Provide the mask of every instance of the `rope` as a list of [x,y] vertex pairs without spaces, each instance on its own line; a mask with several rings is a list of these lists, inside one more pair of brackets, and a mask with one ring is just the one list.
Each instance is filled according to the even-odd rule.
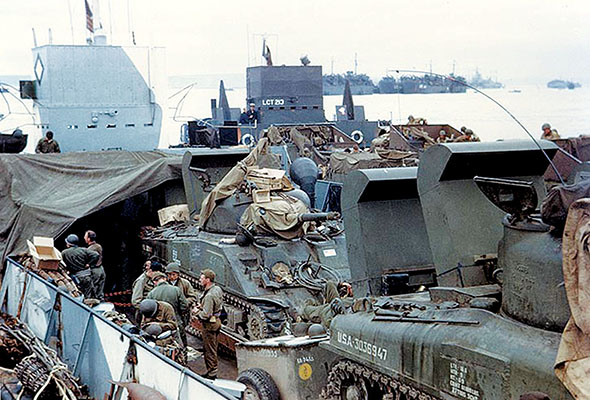
[[131,294],[132,292],[132,290],[130,289],[127,290],[115,292],[107,293],[104,294],[105,297],[111,297],[123,295],[127,294]]

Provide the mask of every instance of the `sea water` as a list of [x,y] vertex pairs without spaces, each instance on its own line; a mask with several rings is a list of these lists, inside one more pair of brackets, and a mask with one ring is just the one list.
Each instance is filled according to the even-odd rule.
[[[523,86],[507,88],[482,90],[485,95],[468,88],[467,93],[437,94],[378,94],[353,96],[354,104],[364,106],[366,120],[390,120],[394,123],[405,123],[409,115],[424,118],[431,124],[448,124],[458,129],[463,126],[470,128],[484,141],[488,141],[529,138],[524,130],[500,105],[506,109],[536,138],[540,137],[542,124],[548,122],[564,137],[573,137],[590,133],[590,86],[568,90],[550,89],[543,86]],[[187,121],[211,116],[210,100],[218,97],[218,89],[199,88],[195,86],[192,90],[178,92],[180,88],[170,87],[162,130],[160,148],[179,142],[181,126]],[[32,124],[33,120],[19,103],[5,96],[0,97],[0,133],[10,133],[17,126],[21,125],[24,132],[30,135],[26,152],[33,152],[36,143],[41,136],[41,130]],[[230,107],[246,108],[246,88],[235,88],[226,92]],[[342,102],[342,96],[324,96],[325,115],[328,120],[333,120],[336,109]],[[29,110],[34,110],[31,100],[24,100]],[[59,130],[54,129],[55,136],[59,142]]]
[[[542,124],[548,122],[563,137],[571,137],[590,134],[590,88],[583,87],[572,90],[551,89],[540,86],[524,86],[516,88],[507,88],[482,90],[485,95],[471,89],[464,93],[432,94],[378,94],[353,96],[354,104],[364,106],[366,120],[390,120],[394,123],[406,123],[409,115],[424,118],[431,124],[448,124],[458,129],[463,126],[470,128],[484,141],[490,141],[529,138],[523,128],[510,116],[509,112],[536,138],[540,137]],[[168,105],[172,114],[177,110],[177,116],[189,116],[210,117],[210,99],[219,97],[216,89],[193,89],[185,98],[180,108],[176,110],[177,102],[172,98]],[[244,108],[246,103],[246,88],[237,88],[226,92],[230,106]],[[324,107],[327,120],[333,120],[337,105],[342,105],[342,96],[324,96]],[[181,117],[176,120],[170,119],[164,129],[170,142],[177,142]],[[495,101],[509,111],[504,111]]]

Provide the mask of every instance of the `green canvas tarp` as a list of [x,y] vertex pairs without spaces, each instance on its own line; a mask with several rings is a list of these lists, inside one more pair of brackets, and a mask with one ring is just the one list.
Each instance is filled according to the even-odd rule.
[[181,179],[181,157],[167,154],[158,151],[144,152],[106,151],[57,154],[18,155],[12,154],[0,154],[0,252],[3,258],[26,250],[26,240],[35,235],[57,237],[78,219],[126,199],[142,193],[172,179]]

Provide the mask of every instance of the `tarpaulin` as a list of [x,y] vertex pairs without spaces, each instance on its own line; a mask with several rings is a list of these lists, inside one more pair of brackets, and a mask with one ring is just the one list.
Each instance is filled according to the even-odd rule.
[[248,168],[255,166],[273,168],[281,165],[277,155],[272,154],[269,147],[270,143],[268,138],[263,138],[258,141],[257,146],[241,161],[228,172],[203,201],[199,218],[199,223],[200,227],[205,227],[206,223],[213,212],[218,203],[232,195],[244,179],[246,175]]
[[0,248],[3,258],[26,250],[26,240],[35,235],[57,237],[78,219],[155,187],[169,180],[181,178],[181,157],[169,155],[159,151],[145,152],[107,151],[103,152],[81,152],[75,153],[26,155],[0,154]]
[[565,287],[569,305],[571,310],[571,316],[564,330],[555,363],[555,373],[565,386],[576,399],[590,399],[590,382],[587,377],[590,366],[590,241],[590,199],[581,199],[571,205],[565,226],[563,238],[563,270]]

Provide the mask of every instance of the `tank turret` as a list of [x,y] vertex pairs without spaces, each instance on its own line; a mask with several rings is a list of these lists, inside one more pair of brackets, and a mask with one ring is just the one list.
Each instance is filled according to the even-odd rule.
[[277,156],[270,151],[268,139],[264,137],[251,152],[240,160],[222,176],[213,176],[201,166],[196,166],[186,154],[183,166],[183,177],[193,219],[188,222],[154,230],[143,239],[145,251],[167,260],[180,262],[182,274],[201,290],[198,280],[200,271],[205,266],[216,272],[216,283],[223,288],[227,321],[222,329],[229,341],[265,338],[290,332],[290,325],[298,316],[298,309],[308,298],[322,302],[322,290],[328,280],[338,282],[350,279],[344,236],[338,213],[314,213],[300,198],[299,194],[307,195],[295,189],[283,170],[277,168],[280,164]]

